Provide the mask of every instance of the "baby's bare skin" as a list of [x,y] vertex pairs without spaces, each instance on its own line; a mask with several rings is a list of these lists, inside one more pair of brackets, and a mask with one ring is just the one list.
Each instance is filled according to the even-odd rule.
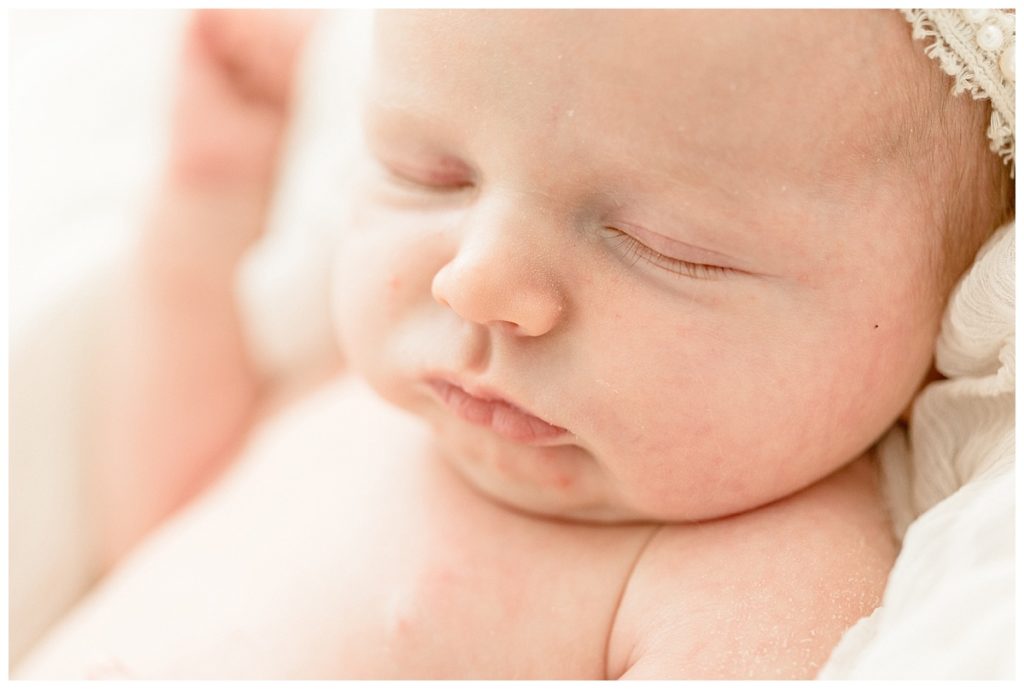
[[[135,413],[131,443],[111,424],[108,480],[124,478],[109,511],[111,563],[225,465],[229,473],[142,545],[22,668],[24,675],[81,676],[110,665],[141,677],[810,677],[846,629],[877,605],[895,553],[872,465],[864,449],[897,418],[926,372],[943,296],[916,257],[932,244],[918,209],[903,202],[914,182],[889,165],[886,127],[873,128],[898,102],[870,95],[871,80],[913,54],[902,18],[881,14],[408,14],[386,15],[367,126],[372,159],[338,258],[334,316],[351,373],[270,415],[275,389],[244,361],[238,317],[225,294],[241,251],[260,233],[275,155],[224,168],[214,184],[205,165],[179,165],[171,190],[200,192],[165,206],[147,236],[150,257],[202,256],[209,271],[135,270],[141,284],[214,307],[203,327],[190,327],[190,309],[150,310],[152,333],[179,331],[204,357],[196,367],[154,335],[139,360],[177,362],[177,397],[135,388],[114,411]],[[423,390],[423,377],[439,370],[496,387],[572,437],[544,451],[468,423]],[[619,223],[666,255],[734,268],[718,282],[663,270],[666,256],[632,264],[598,232],[603,221]],[[860,108],[831,108],[826,101],[840,91]],[[203,220],[174,231],[183,208]],[[520,42],[543,46],[522,63]],[[605,78],[579,80],[581,64]],[[152,458],[137,475],[132,457]],[[128,535],[113,527],[142,523]],[[183,443],[181,428],[200,429]],[[250,445],[235,452],[251,426]]]
[[509,510],[480,495],[430,453],[427,428],[383,402],[354,378],[340,378],[285,410],[256,433],[248,450],[216,486],[150,537],[18,671],[26,677],[82,677],[112,666],[128,676],[170,678],[602,678],[622,675],[668,677],[812,677],[846,626],[876,606],[894,553],[869,466],[864,461],[778,505],[705,525],[680,526],[639,525],[605,526],[552,521]]

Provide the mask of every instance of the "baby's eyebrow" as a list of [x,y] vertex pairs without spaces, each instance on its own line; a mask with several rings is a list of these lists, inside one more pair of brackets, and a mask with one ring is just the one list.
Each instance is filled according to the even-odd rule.
[[386,94],[375,91],[364,98],[360,109],[363,122],[381,125],[400,125],[411,124],[425,127],[438,128],[444,127],[449,121],[448,117],[408,98],[401,98],[392,93]]

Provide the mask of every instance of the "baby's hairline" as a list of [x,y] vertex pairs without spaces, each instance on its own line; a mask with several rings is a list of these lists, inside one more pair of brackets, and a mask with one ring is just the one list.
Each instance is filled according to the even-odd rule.
[[893,89],[900,101],[891,130],[892,158],[898,173],[912,175],[918,209],[939,235],[929,255],[922,258],[937,281],[943,295],[948,295],[956,281],[970,265],[981,246],[996,229],[1015,216],[1011,171],[990,147],[986,131],[991,111],[989,101],[971,99],[967,94],[952,95],[953,82],[911,37],[911,25],[906,25],[906,49],[895,52],[889,66]]

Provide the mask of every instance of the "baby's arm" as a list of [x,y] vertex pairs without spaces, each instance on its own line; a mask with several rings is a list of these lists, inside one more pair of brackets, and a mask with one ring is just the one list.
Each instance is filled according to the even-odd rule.
[[796,495],[751,512],[699,525],[663,528],[650,543],[635,570],[623,598],[609,645],[609,676],[630,679],[813,679],[846,629],[878,606],[896,552],[884,506],[879,497],[872,464],[863,458]]
[[186,30],[167,162],[142,232],[117,274],[117,300],[110,312],[102,371],[102,398],[97,408],[93,484],[101,530],[101,548],[104,570],[141,539],[143,535],[213,478],[242,438],[260,402],[266,384],[248,356],[235,294],[236,273],[242,256],[263,231],[289,114],[292,73],[312,16],[308,13],[200,11],[191,16]]

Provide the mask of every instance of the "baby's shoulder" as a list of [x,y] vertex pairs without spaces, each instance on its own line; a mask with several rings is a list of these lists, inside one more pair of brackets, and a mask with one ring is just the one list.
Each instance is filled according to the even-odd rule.
[[659,678],[787,678],[813,677],[846,630],[878,605],[897,552],[871,461],[864,458],[797,494],[748,513],[704,523],[661,527],[638,561],[624,593],[610,638],[608,664],[612,677]]

